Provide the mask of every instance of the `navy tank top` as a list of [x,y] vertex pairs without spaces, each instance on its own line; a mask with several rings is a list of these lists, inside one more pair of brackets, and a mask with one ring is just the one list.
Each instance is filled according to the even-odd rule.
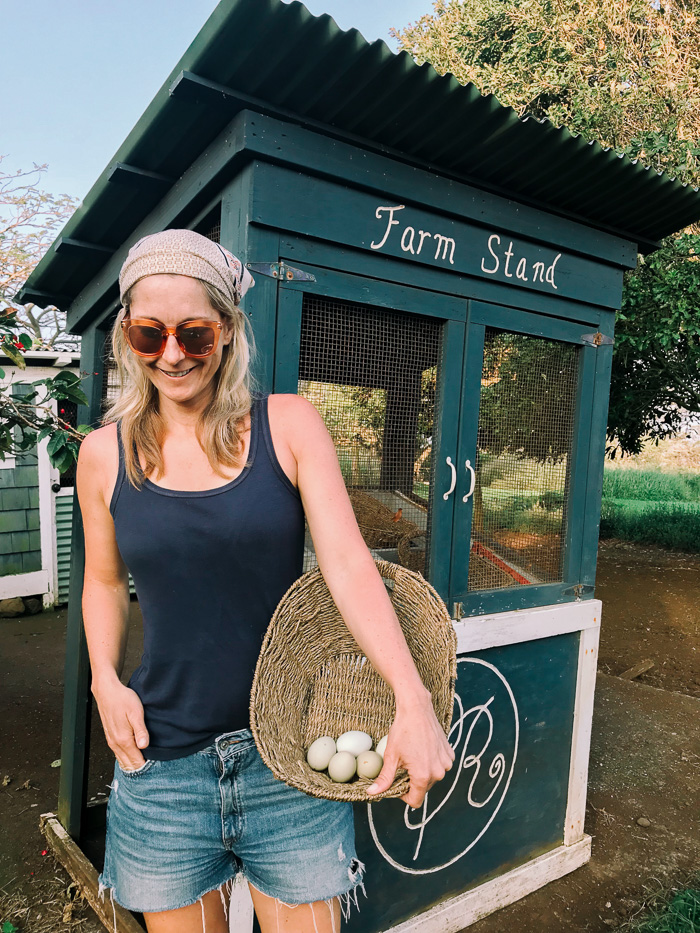
[[144,654],[129,683],[143,703],[150,744],[142,750],[145,758],[168,760],[189,755],[208,746],[219,734],[249,727],[249,701],[254,671],[264,633],[281,596],[302,573],[304,545],[304,513],[299,493],[282,470],[272,445],[265,397],[252,400],[249,456],[242,472],[228,484],[206,491],[183,491],[161,488],[146,478],[138,490],[126,479],[122,441],[119,433],[119,473],[110,505],[119,551],[132,576],[143,615]]

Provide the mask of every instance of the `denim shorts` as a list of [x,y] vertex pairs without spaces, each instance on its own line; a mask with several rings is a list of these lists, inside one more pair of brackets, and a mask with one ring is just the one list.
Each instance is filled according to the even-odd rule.
[[345,898],[346,906],[362,881],[363,866],[356,858],[352,804],[313,798],[276,779],[260,757],[249,729],[220,735],[210,747],[185,757],[167,761],[148,760],[136,771],[123,771],[117,763],[107,810],[107,833],[104,869],[99,879],[101,895],[108,888],[114,901],[133,912],[154,912],[175,909],[195,903],[207,892],[223,886],[241,876],[262,893],[290,905]]

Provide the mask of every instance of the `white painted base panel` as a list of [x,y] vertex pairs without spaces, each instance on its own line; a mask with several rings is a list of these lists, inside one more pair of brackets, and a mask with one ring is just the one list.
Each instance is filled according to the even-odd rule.
[[591,853],[591,837],[585,834],[582,840],[572,846],[561,846],[464,894],[452,898],[411,919],[389,929],[384,933],[457,933],[471,924],[539,889],[546,884],[571,872],[588,861]]
[[49,574],[47,569],[28,573],[4,576],[0,577],[0,599],[40,595],[49,592]]

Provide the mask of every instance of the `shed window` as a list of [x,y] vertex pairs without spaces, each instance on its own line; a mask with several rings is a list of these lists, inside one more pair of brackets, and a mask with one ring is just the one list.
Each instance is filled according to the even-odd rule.
[[469,590],[479,590],[562,581],[564,547],[578,377],[578,349],[570,344],[519,334],[507,333],[487,328],[481,381],[476,480],[469,569]]
[[[305,294],[303,302],[298,393],[309,399],[319,410],[334,441],[342,471],[363,537],[374,554],[426,573],[426,558],[433,490],[433,442],[435,427],[435,400],[442,326],[435,319]],[[315,564],[311,540],[307,538],[306,570]]]

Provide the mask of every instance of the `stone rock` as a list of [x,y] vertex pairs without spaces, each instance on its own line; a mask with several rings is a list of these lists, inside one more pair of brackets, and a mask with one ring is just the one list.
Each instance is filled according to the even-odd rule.
[[17,597],[0,600],[0,618],[13,618],[23,615],[25,611],[25,607],[22,599]]
[[652,822],[648,819],[644,817],[639,817],[636,822],[639,826],[646,827],[650,827]]
[[27,614],[32,615],[39,613],[43,610],[43,600],[39,597],[24,597],[23,600],[24,606]]

